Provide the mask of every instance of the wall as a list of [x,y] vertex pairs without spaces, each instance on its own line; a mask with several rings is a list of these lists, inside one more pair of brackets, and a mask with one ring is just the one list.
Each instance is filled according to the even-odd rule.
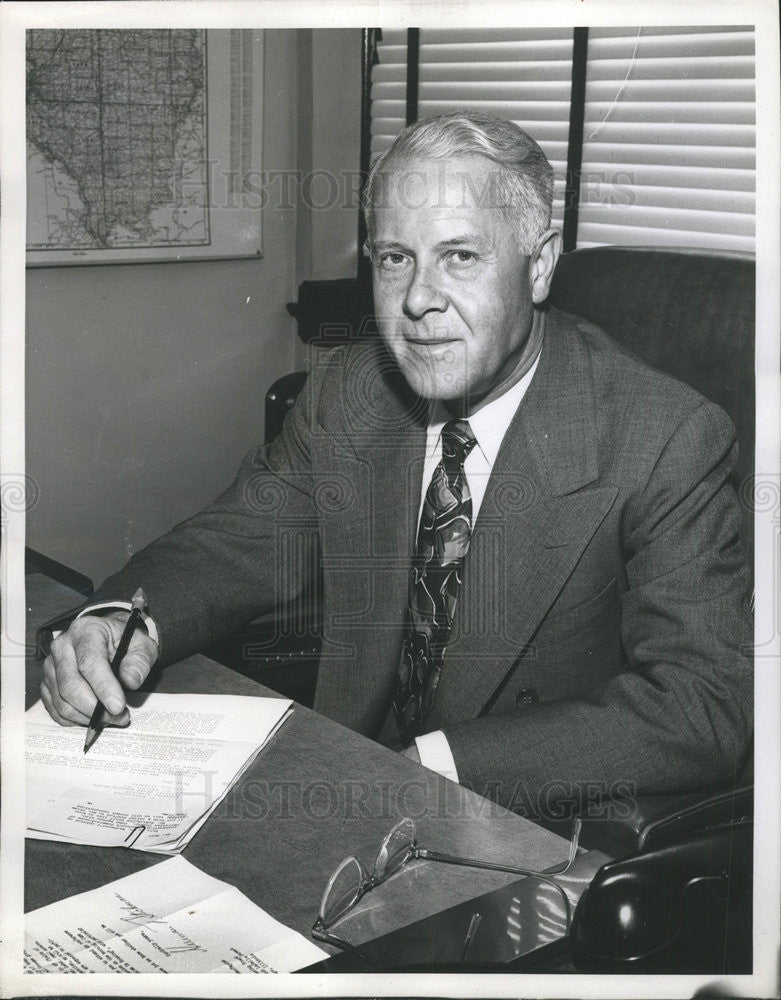
[[[361,32],[354,30],[301,30],[299,34],[299,62],[298,85],[300,114],[298,124],[298,167],[301,179],[300,199],[298,209],[296,266],[297,284],[306,279],[322,280],[355,277],[358,263],[358,232],[361,92]],[[307,348],[296,339],[294,368],[303,370],[308,365]]]
[[[30,269],[27,273],[27,470],[38,486],[39,498],[28,519],[27,545],[92,577],[96,584],[140,547],[214,497],[231,479],[243,454],[263,437],[263,397],[271,382],[300,363],[294,326],[285,304],[295,300],[298,279],[312,275],[312,219],[297,231],[297,209],[274,204],[263,215],[263,259],[117,266]],[[330,143],[326,134],[312,126],[312,95],[298,95],[301,32],[284,30],[267,33],[265,55],[264,169],[297,170],[300,125],[304,122],[333,169],[342,159],[348,169],[357,168],[359,116],[351,122],[337,110],[341,126]],[[320,84],[327,87],[350,68],[359,100],[360,31],[315,32],[309,52],[328,52],[326,72],[318,69]],[[344,105],[342,83],[321,94],[316,113],[324,116]],[[352,249],[346,246],[333,256],[347,268]],[[345,244],[344,227],[333,238]],[[302,269],[298,248],[306,248]]]
[[310,213],[312,240],[311,276],[315,279],[355,277],[357,264],[360,127],[361,99],[360,32],[316,31],[313,35],[312,66],[313,105],[312,124],[312,182],[306,206]]

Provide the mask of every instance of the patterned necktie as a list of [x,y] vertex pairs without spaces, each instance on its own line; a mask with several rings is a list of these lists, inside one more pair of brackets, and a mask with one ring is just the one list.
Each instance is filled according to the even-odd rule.
[[461,579],[461,568],[469,545],[472,516],[472,503],[464,471],[464,461],[476,442],[468,420],[454,420],[446,424],[442,432],[442,459],[436,468],[424,499],[410,584],[408,632],[404,639],[393,706],[400,732],[406,740],[412,739],[433,707],[446,649],[453,622]]

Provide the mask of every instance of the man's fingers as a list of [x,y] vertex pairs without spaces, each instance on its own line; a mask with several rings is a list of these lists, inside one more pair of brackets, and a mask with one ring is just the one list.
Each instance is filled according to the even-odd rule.
[[157,644],[142,631],[137,630],[133,635],[127,652],[120,667],[120,677],[123,684],[130,690],[137,690],[146,679],[157,656],[158,649]]
[[41,699],[50,716],[61,725],[66,726],[75,726],[79,724],[77,721],[70,720],[59,712],[54,703],[54,700],[44,681],[41,682],[40,689]]
[[121,728],[126,728],[130,723],[130,711],[126,708],[120,715],[108,717],[105,723],[106,726]]
[[[125,708],[125,699],[121,684],[112,671],[109,663],[106,636],[102,629],[95,628],[84,632],[78,647],[78,666],[81,674],[98,699],[111,715],[119,715]],[[61,694],[66,696],[60,683]],[[68,697],[68,701],[74,705],[72,698]]]
[[[55,667],[51,656],[48,656],[44,663],[41,687],[41,698],[48,712],[56,721],[63,725],[87,725],[92,709],[88,709],[89,714],[80,711],[63,698],[60,692]],[[87,687],[87,693],[83,696],[94,705],[95,701],[94,697]],[[75,654],[73,660],[75,667]]]
[[48,662],[50,670],[44,669],[44,679],[47,683],[55,707],[61,716],[73,722],[84,724],[89,718],[95,706],[96,698],[90,686],[81,675],[77,658],[73,645],[64,638],[54,640]]

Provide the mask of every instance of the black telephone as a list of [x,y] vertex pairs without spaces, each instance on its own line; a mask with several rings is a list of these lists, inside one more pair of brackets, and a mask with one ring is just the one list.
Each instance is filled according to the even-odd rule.
[[708,973],[739,974],[752,972],[752,893],[753,817],[745,815],[675,839],[675,824],[667,824],[662,844],[647,844],[643,851],[602,866],[578,902],[570,937],[572,961],[580,971],[610,973]]

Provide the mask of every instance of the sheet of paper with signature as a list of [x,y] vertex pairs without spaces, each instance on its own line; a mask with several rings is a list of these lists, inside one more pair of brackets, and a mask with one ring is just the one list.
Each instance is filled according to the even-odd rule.
[[195,973],[199,972],[254,973],[292,972],[329,956],[310,941],[273,918],[234,887],[208,875],[178,856],[119,880],[28,913],[25,918],[24,973]]
[[84,728],[62,728],[52,721],[39,701],[26,713],[25,758],[27,781],[27,837],[98,846],[119,846],[172,855],[182,850],[288,716],[292,702],[282,699],[223,695],[151,693],[146,695],[128,694],[132,722],[127,729],[106,728],[88,753],[84,753]]

